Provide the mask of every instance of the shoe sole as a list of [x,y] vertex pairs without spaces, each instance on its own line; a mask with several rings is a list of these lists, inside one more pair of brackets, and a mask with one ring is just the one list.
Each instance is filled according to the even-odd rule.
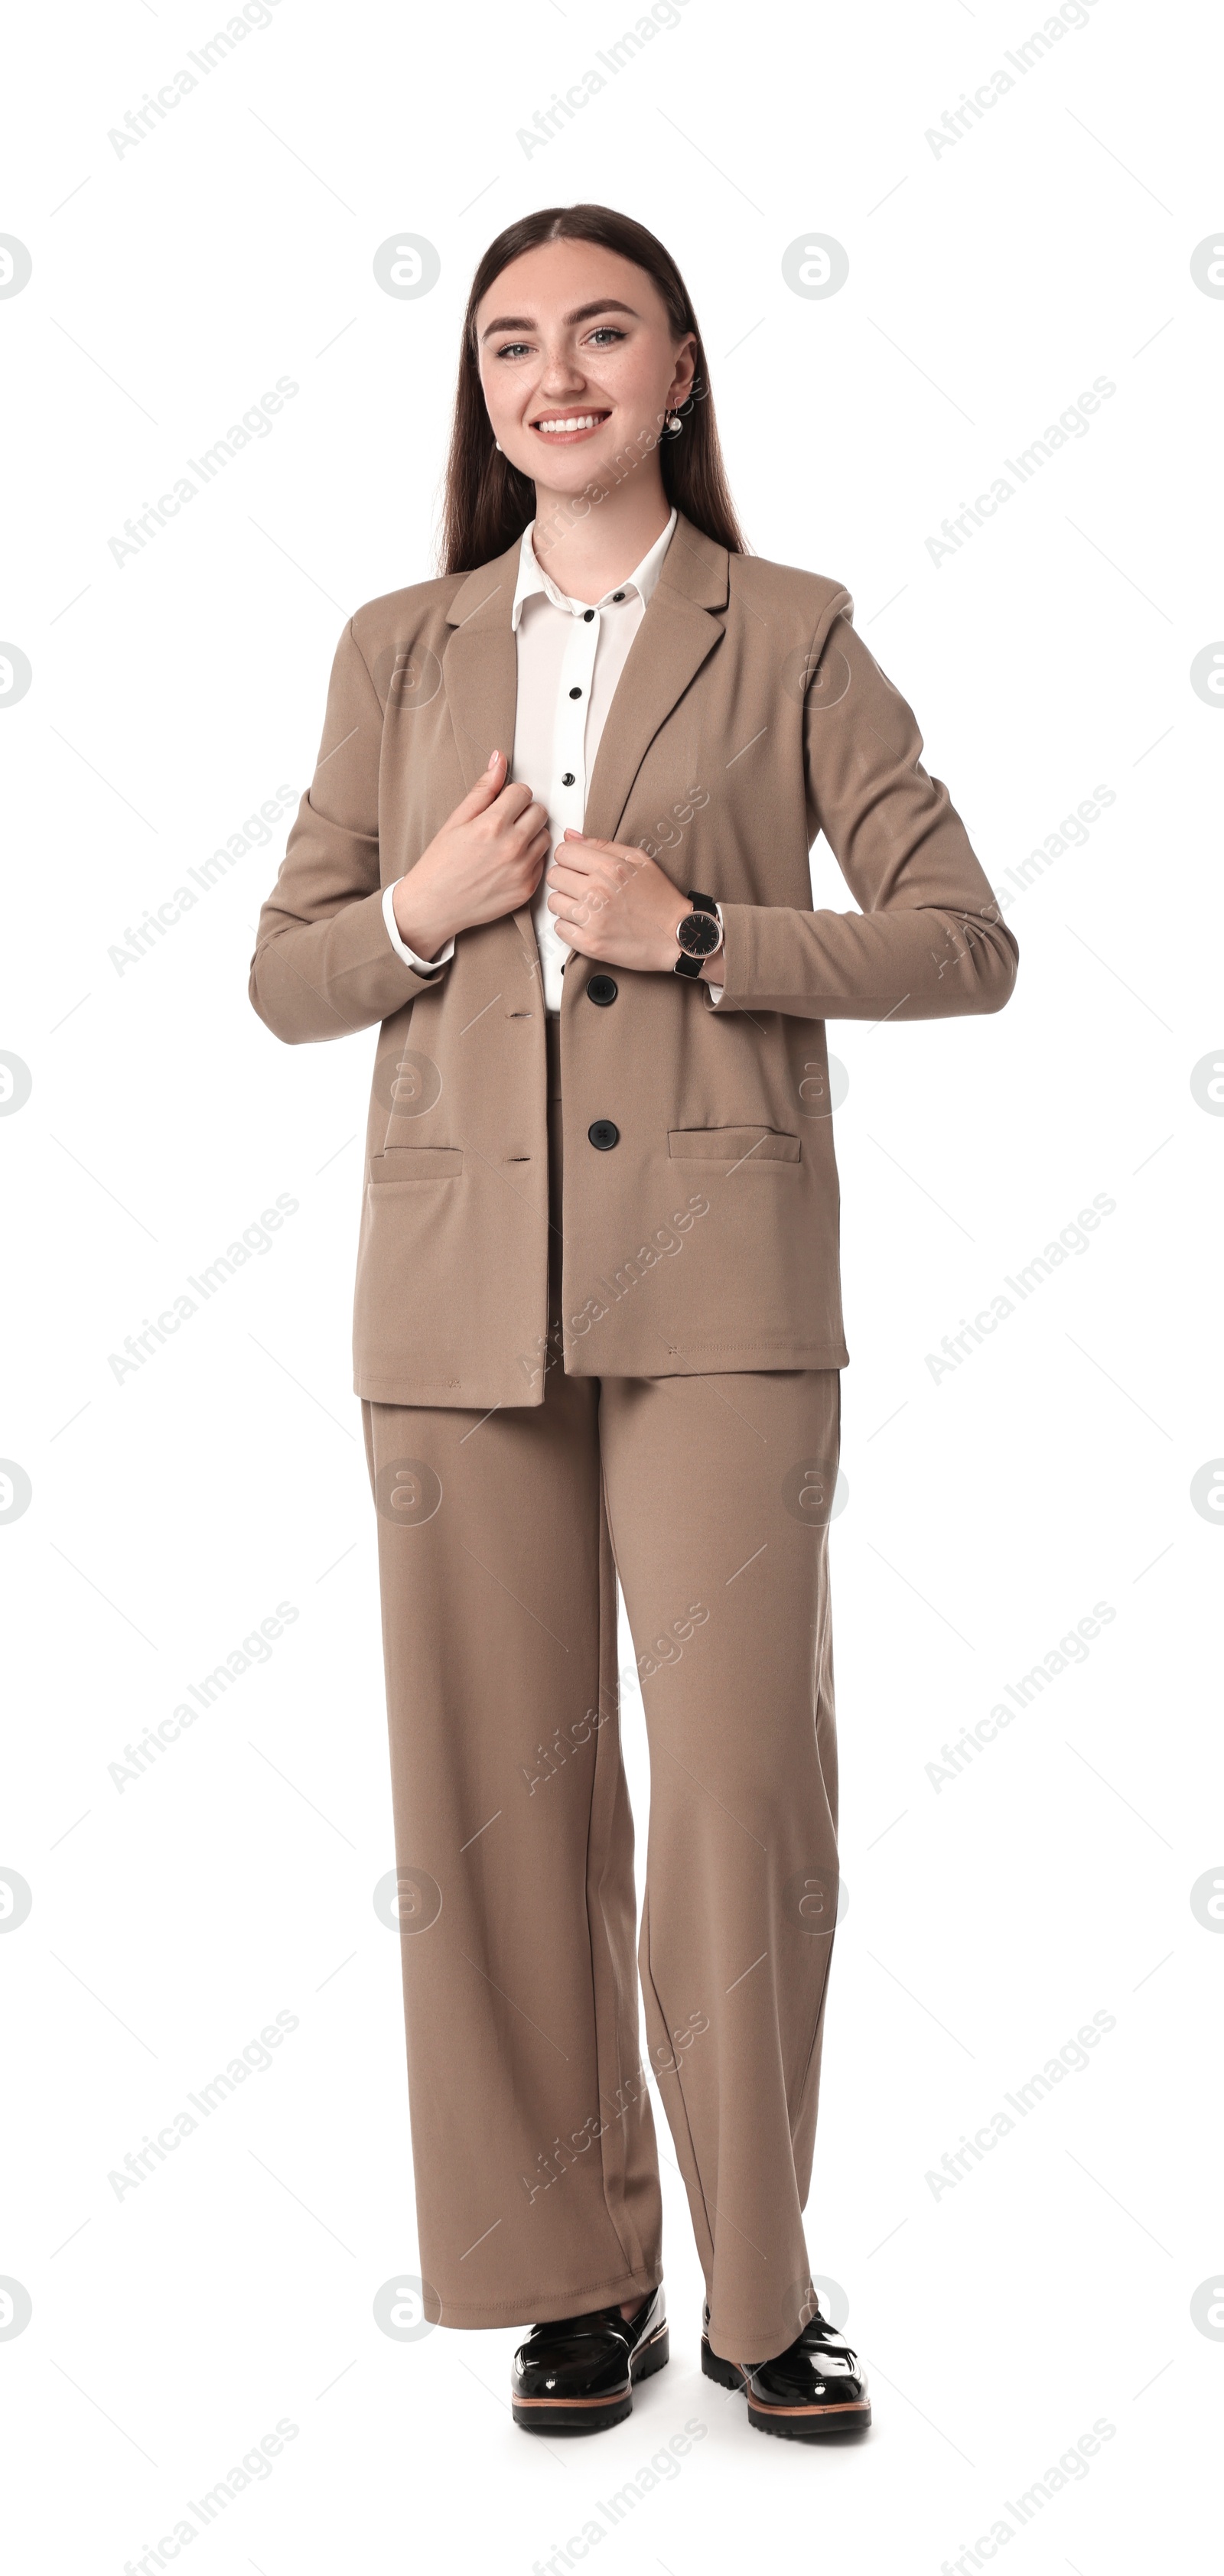
[[628,2384],[610,2397],[561,2399],[557,2398],[512,2398],[513,2421],[526,2432],[577,2435],[593,2434],[623,2421],[632,2413],[632,2386],[662,2369],[670,2358],[669,2329],[665,2323],[633,2356]]
[[782,2438],[803,2441],[838,2440],[859,2435],[870,2427],[872,2419],[870,2399],[836,2402],[819,2406],[763,2406],[750,2392],[747,2373],[738,2365],[715,2354],[704,2336],[701,2350],[702,2374],[725,2388],[742,2390],[748,2401],[748,2421],[753,2428]]

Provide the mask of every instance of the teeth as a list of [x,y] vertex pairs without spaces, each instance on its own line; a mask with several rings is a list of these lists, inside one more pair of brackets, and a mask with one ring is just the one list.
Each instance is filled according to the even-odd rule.
[[583,415],[562,419],[543,420],[535,424],[538,430],[546,434],[561,434],[591,428],[597,425],[597,415]]

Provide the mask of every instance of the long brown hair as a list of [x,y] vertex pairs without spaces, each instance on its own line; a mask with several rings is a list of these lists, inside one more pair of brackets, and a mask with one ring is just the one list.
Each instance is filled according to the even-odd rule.
[[688,293],[674,259],[652,233],[632,218],[596,204],[542,210],[520,218],[493,241],[476,267],[465,317],[445,492],[441,550],[445,574],[474,570],[506,551],[535,515],[534,485],[496,447],[480,380],[475,325],[477,307],[502,270],[527,251],[554,240],[579,240],[608,249],[647,272],[663,299],[674,338],[694,335],[696,371],[680,437],[660,441],[660,459],[665,496],[699,529],[732,552],[746,552],[726,478],[711,396],[704,350]]

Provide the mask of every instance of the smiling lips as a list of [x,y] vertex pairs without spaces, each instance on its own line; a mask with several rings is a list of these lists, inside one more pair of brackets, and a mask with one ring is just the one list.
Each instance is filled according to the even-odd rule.
[[530,423],[532,430],[557,442],[573,443],[595,432],[611,414],[604,411],[576,411],[572,413],[543,416]]

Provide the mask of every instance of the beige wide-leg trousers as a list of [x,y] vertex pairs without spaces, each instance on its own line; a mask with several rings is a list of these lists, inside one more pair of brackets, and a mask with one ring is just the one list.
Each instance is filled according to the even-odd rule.
[[[567,1377],[558,1359],[547,1371],[542,1406],[498,1411],[362,1406],[378,1522],[413,2150],[422,2270],[447,2325],[477,2327],[546,2321],[644,2295],[662,2276],[656,2144],[636,2009],[633,1830],[619,1743],[615,1575],[620,1574],[641,1682],[652,1772],[647,1864],[638,1953],[650,2066],[665,2108],[711,2302],[711,2342],[722,2355],[761,2361],[786,2348],[810,2311],[803,2221],[814,2141],[824,2007],[836,1909],[836,1761],[826,1528],[839,1457],[839,1375],[822,1371],[631,1379]],[[559,1113],[550,1108],[552,1240],[559,1253],[562,1207]]]

